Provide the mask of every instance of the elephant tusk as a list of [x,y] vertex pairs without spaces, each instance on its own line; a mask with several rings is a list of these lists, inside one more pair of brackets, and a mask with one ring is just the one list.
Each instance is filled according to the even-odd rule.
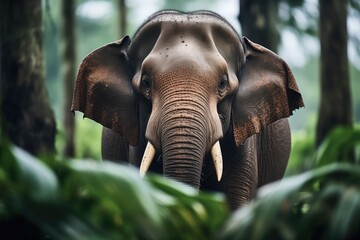
[[153,145],[149,142],[148,143],[145,149],[143,157],[141,163],[140,168],[140,172],[139,172],[141,177],[144,177],[150,166],[155,155],[156,151]]
[[217,176],[217,180],[220,181],[222,177],[223,169],[223,162],[221,150],[219,141],[217,141],[213,146],[211,150],[211,154],[214,162],[215,170]]

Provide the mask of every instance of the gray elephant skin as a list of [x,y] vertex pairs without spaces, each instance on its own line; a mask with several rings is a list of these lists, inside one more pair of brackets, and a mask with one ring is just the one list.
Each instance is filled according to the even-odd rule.
[[288,118],[296,108],[304,107],[303,101],[294,77],[288,65],[279,57],[269,50],[245,38],[240,38],[231,25],[217,14],[207,11],[200,11],[185,13],[174,11],[161,11],[150,16],[146,22],[142,24],[131,40],[128,36],[99,48],[88,55],[81,64],[75,83],[72,107],[72,111],[81,111],[85,116],[103,125],[102,146],[102,155],[104,159],[128,162],[140,168],[140,174],[144,175],[148,170],[162,174],[167,177],[183,182],[201,190],[219,191],[224,193],[231,209],[235,209],[249,201],[254,195],[257,188],[265,184],[282,178],[286,169],[291,147],[291,139]]

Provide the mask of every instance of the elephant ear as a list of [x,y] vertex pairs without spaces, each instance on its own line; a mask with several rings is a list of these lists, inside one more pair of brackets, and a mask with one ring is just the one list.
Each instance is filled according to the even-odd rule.
[[103,46],[89,54],[83,61],[81,65],[76,79],[71,110],[74,111],[80,111],[84,113],[84,117],[87,117],[120,134],[130,145],[136,145],[138,140],[138,128],[137,111],[135,99],[132,87],[128,56],[126,51],[131,41],[129,37],[127,36],[116,42]]
[[260,131],[268,125],[282,118],[289,117],[294,110],[304,106],[303,100],[293,75],[288,65],[274,53],[260,45],[254,43],[244,37],[243,43],[246,61],[243,65],[239,74],[239,86],[237,94],[234,101],[233,112],[233,128],[235,141],[237,146],[244,142],[247,138]]

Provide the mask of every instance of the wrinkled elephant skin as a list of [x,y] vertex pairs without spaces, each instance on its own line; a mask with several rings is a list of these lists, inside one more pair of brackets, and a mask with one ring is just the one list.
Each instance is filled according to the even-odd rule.
[[287,118],[297,109],[304,105],[294,77],[287,64],[274,53],[246,38],[240,38],[228,22],[214,13],[206,11],[187,13],[181,13],[174,11],[161,11],[151,16],[138,30],[132,40],[127,36],[118,41],[101,47],[88,55],[81,64],[75,85],[72,109],[81,111],[88,117],[103,125],[102,155],[104,159],[125,161],[140,167],[140,174],[145,175],[148,170],[161,173],[165,176],[187,183],[199,189],[214,190],[224,192],[231,208],[234,209],[246,203],[254,194],[256,189],[263,184],[279,179],[283,176],[289,156],[291,143],[289,126]]

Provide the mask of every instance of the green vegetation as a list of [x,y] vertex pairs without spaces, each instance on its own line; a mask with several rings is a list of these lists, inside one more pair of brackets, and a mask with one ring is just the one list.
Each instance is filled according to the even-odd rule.
[[349,165],[332,164],[318,169],[313,170],[297,176],[289,178],[280,183],[277,183],[266,186],[259,191],[257,199],[250,204],[234,214],[228,221],[222,235],[222,239],[246,239],[249,235],[253,239],[353,239],[360,234],[360,225],[358,217],[360,212],[360,190],[359,186],[360,174],[360,168]]
[[[83,118],[81,114],[77,113],[75,117],[77,121],[75,121],[77,128],[75,134],[75,143],[77,147],[75,153],[75,157],[79,159],[88,159],[88,158],[97,160],[101,160],[101,138],[102,126],[95,122],[87,118]],[[61,153],[65,143],[65,139],[62,125],[59,121],[57,124],[58,128],[56,140],[56,148],[58,153]]]
[[198,239],[207,239],[215,234],[228,215],[228,211],[222,195],[216,194],[199,194],[193,189],[180,183],[164,179],[159,176],[150,176],[144,180],[140,178],[137,170],[133,168],[108,162],[103,163],[95,161],[56,159],[48,158],[43,162],[20,149],[11,145],[3,139],[1,139],[0,196],[0,230],[4,227],[13,216],[20,216],[28,220],[35,227],[41,230],[40,237],[48,236],[57,239],[169,239],[176,235],[185,240],[191,237]]
[[311,169],[313,165],[315,148],[315,124],[316,120],[314,114],[313,120],[309,121],[304,129],[292,131],[291,136],[292,134],[292,146],[290,158],[288,164],[285,175],[288,176],[299,174]]
[[[165,179],[159,176],[151,175],[143,179],[139,177],[137,170],[131,167],[108,162],[85,160],[67,160],[45,156],[40,160],[13,146],[2,137],[0,144],[1,151],[0,178],[0,229],[5,237],[9,232],[13,237],[17,234],[34,235],[40,239],[228,239],[350,239],[360,234],[360,191],[359,187],[360,177],[359,154],[355,163],[347,163],[349,148],[343,146],[360,146],[360,127],[353,129],[337,128],[314,154],[317,164],[313,169],[297,176],[286,178],[279,183],[273,183],[262,188],[254,200],[231,215],[226,206],[224,196],[214,193],[199,193],[193,189],[180,183]],[[14,218],[27,221],[27,231],[13,232],[10,227]]]
[[[139,177],[138,170],[131,167],[108,162],[100,161],[101,126],[88,119],[83,120],[81,115],[76,116],[76,159],[72,160],[65,158],[60,154],[65,142],[61,124],[62,114],[62,95],[60,48],[60,24],[59,1],[45,1],[46,9],[44,13],[46,77],[50,98],[58,120],[57,155],[35,157],[14,146],[7,141],[0,129],[0,239],[352,239],[360,235],[360,192],[359,188],[360,176],[360,128],[338,128],[326,139],[319,149],[315,149],[315,127],[320,92],[319,79],[319,58],[316,53],[309,52],[306,65],[299,67],[291,66],[298,82],[305,101],[306,108],[296,112],[294,117],[290,118],[293,130],[292,138],[293,148],[285,179],[280,182],[268,185],[260,189],[255,199],[246,206],[233,213],[228,210],[223,195],[216,193],[200,193],[185,185],[154,175],[150,175],[143,179]],[[118,34],[115,1],[101,1],[112,5],[111,10],[105,17],[96,19],[87,17],[79,9],[88,1],[81,0],[77,2],[77,62],[97,47],[120,38]],[[357,123],[360,119],[360,86],[358,79],[360,72],[358,68],[350,65],[354,118]],[[130,36],[139,25],[134,14],[128,24]],[[187,5],[182,1],[175,1],[178,7]],[[209,7],[216,1],[210,1],[205,7]],[[139,8],[133,4],[132,8]],[[129,13],[133,12],[130,6]]]

